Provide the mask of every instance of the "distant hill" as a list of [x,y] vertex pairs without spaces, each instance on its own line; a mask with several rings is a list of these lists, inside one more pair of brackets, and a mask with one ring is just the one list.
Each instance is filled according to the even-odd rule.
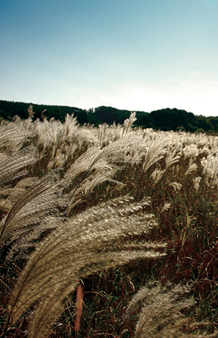
[[[164,131],[173,130],[173,131],[182,130],[192,132],[197,132],[218,133],[218,117],[213,117],[197,116],[190,112],[189,112],[175,108],[172,109],[166,108],[150,112],[136,111],[137,121],[133,124],[138,127],[159,129]],[[64,122],[66,114],[74,114],[80,124],[88,123],[97,126],[103,123],[111,124],[114,122],[117,124],[122,124],[126,118],[128,118],[131,112],[127,110],[121,110],[113,107],[101,106],[94,109],[85,110],[75,107],[51,105],[44,105],[32,104],[35,113],[34,118],[41,118],[41,113],[45,110],[44,115],[49,119],[53,117],[63,122]],[[0,100],[0,119],[4,119],[11,120],[16,115],[20,116],[22,119],[26,119],[28,116],[27,110],[31,103],[15,102]]]

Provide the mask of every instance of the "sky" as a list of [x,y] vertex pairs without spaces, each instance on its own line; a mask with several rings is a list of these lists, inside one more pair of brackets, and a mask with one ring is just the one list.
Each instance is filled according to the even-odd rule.
[[0,0],[0,100],[53,105],[63,105],[87,109],[104,105],[126,110],[150,112],[157,109],[168,108],[184,109],[197,115],[218,116],[218,0],[21,0]]

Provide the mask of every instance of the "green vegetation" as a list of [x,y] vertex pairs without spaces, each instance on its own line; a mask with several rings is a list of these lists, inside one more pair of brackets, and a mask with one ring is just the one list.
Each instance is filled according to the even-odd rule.
[[[150,128],[166,131],[178,131],[180,130],[188,132],[205,132],[209,134],[218,134],[218,117],[214,117],[196,116],[192,113],[179,109],[175,109],[166,108],[159,110],[150,112],[136,111],[136,115],[137,119],[134,124],[135,127]],[[42,111],[49,121],[52,117],[59,120],[63,123],[67,114],[71,115],[72,113],[77,119],[78,123],[82,125],[86,123],[96,126],[100,124],[106,123],[110,125],[114,123],[119,124],[123,124],[124,120],[128,118],[131,112],[127,110],[122,110],[111,107],[100,106],[94,109],[85,110],[74,107],[41,105],[35,104],[34,105],[35,118],[41,118]],[[31,103],[12,102],[0,100],[0,119],[6,119],[11,120],[16,115],[23,119],[27,119],[28,115],[27,110]]]
[[[155,337],[217,337],[218,315],[218,240],[218,193],[218,137],[201,133],[187,133],[183,131],[165,131],[132,127],[137,123],[135,112],[121,124],[79,125],[75,117],[67,114],[63,123],[59,120],[34,119],[34,110],[29,106],[27,119],[14,118],[12,122],[2,120],[0,127],[0,245],[1,292],[0,323],[2,337],[94,337],[134,338]],[[189,124],[193,126],[194,118],[190,115]]]

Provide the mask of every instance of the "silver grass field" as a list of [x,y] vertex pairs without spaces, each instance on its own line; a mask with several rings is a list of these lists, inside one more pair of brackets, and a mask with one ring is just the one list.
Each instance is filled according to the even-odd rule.
[[124,337],[217,337],[218,315],[218,224],[218,137],[204,134],[194,134],[182,132],[166,132],[132,127],[137,117],[134,112],[122,125],[79,126],[73,115],[66,115],[64,124],[52,118],[49,122],[42,112],[42,120],[33,120],[34,112],[31,105],[28,110],[29,118],[23,121],[16,115],[11,122],[2,120],[0,126],[0,208],[1,284],[1,337]]

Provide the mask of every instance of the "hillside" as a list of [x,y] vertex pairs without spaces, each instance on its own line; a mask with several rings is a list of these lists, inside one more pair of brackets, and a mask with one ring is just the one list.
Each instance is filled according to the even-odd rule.
[[[140,126],[144,128],[149,128],[158,129],[166,131],[173,130],[173,131],[182,130],[191,132],[195,132],[218,133],[218,117],[206,117],[201,115],[199,116],[187,111],[175,108],[172,109],[168,108],[163,109],[150,112],[136,111],[137,121],[133,124],[136,126]],[[113,124],[113,122],[121,124],[123,123],[125,119],[129,117],[131,111],[118,109],[113,107],[100,106],[94,109],[85,110],[76,107],[49,105],[43,105],[33,104],[33,109],[35,113],[34,118],[41,118],[41,114],[44,110],[44,115],[49,119],[53,117],[62,121],[63,123],[67,114],[76,116],[79,124],[83,125],[85,123],[93,124],[97,126],[102,123]],[[28,116],[27,110],[31,103],[15,102],[0,100],[0,119],[7,119],[11,120],[15,115],[19,115],[22,119],[26,119]]]

